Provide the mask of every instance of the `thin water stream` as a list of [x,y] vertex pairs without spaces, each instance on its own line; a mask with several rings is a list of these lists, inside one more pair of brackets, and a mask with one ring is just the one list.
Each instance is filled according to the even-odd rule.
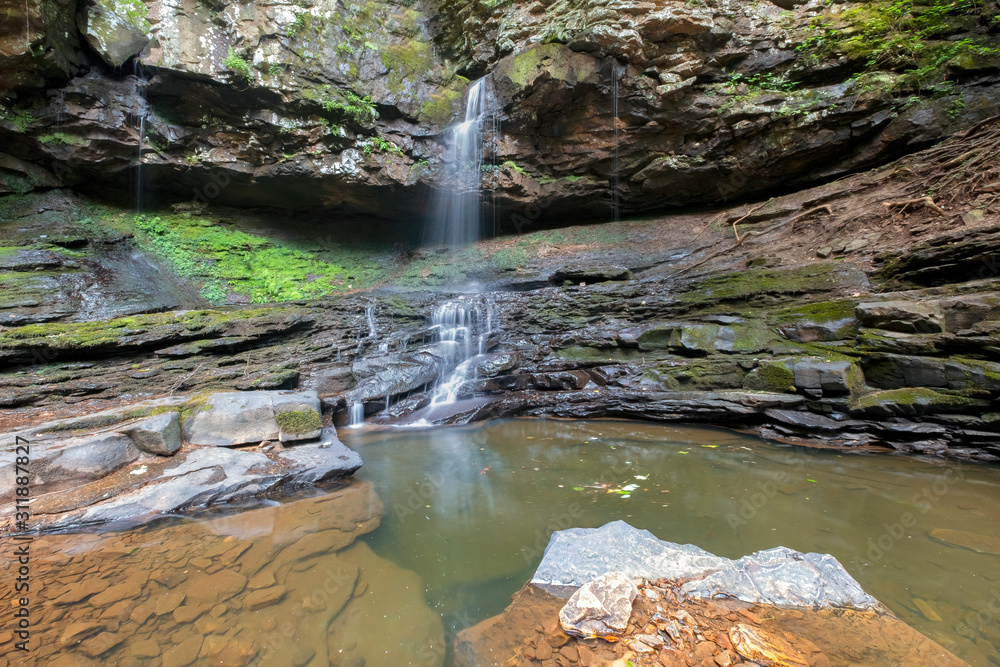
[[[41,536],[33,544],[34,653],[10,664],[65,665],[348,665],[372,667],[443,664],[454,632],[500,612],[533,571],[553,530],[623,519],[672,542],[691,543],[730,558],[777,545],[834,554],[869,591],[905,620],[976,666],[1000,665],[998,623],[993,600],[1000,600],[1000,555],[990,552],[1000,540],[1000,468],[989,466],[780,447],[729,431],[618,421],[513,420],[456,428],[361,430],[341,433],[366,461],[356,480],[344,489],[245,511],[166,521],[156,525],[104,533]],[[10,605],[9,589],[0,602]]]

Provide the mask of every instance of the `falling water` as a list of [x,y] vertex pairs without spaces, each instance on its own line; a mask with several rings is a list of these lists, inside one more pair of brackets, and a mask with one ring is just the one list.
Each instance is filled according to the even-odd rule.
[[137,147],[136,174],[136,184],[135,207],[137,212],[141,212],[142,208],[143,175],[142,171],[143,161],[143,148],[148,111],[146,97],[146,87],[147,79],[137,58],[134,63],[136,111],[134,115],[138,137]]
[[353,428],[361,427],[364,423],[364,404],[361,402],[354,402],[349,407],[349,426]]
[[619,110],[618,106],[619,100],[619,79],[621,74],[618,61],[612,58],[612,79],[613,115],[613,159],[612,192],[613,222],[618,222],[620,218],[619,185],[619,131],[618,122]]
[[466,382],[475,378],[475,360],[484,353],[496,320],[493,303],[486,301],[461,299],[441,304],[432,315],[432,327],[435,331],[435,338],[444,352],[443,369],[431,403],[432,407],[454,403],[457,399],[460,390]]
[[464,121],[448,129],[447,140],[448,144],[444,164],[444,181],[438,193],[433,216],[424,239],[428,245],[464,245],[480,239],[482,229],[482,201],[481,190],[484,137],[484,125],[489,111],[490,91],[484,77],[471,84],[467,93]]

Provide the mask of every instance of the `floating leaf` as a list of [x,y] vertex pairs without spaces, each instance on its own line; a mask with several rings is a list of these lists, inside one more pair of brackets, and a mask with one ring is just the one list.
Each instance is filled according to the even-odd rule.
[[573,487],[571,488],[575,491],[582,491],[583,489],[583,487]]
[[676,453],[683,454],[687,454],[690,452],[688,451],[681,450]]
[[714,444],[702,444],[701,447],[706,448],[716,448],[720,445]]
[[813,483],[817,483],[817,481],[816,480],[807,478],[806,481]]

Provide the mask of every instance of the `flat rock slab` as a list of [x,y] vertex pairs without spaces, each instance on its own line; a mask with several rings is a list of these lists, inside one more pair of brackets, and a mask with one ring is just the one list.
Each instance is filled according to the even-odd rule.
[[318,424],[320,413],[320,401],[315,391],[298,392],[288,391],[250,391],[246,392],[224,392],[209,396],[202,407],[184,423],[184,441],[193,445],[226,447],[258,443],[269,440],[277,440],[283,435],[282,440],[303,440],[319,436],[318,430],[298,434],[283,434],[277,416],[284,412],[310,411],[315,413]]
[[348,476],[362,466],[360,456],[337,440],[334,429],[327,429],[321,442],[297,445],[267,452],[210,447],[184,448],[152,475],[146,475],[146,463],[98,481],[100,488],[96,490],[84,487],[60,494],[55,498],[40,497],[35,523],[44,529],[62,529],[85,524],[100,524],[114,521],[143,519],[196,507],[210,506],[260,497],[272,492],[306,486]]
[[714,555],[693,545],[681,545],[660,540],[648,531],[637,529],[622,521],[615,521],[596,529],[575,528],[553,533],[540,564],[529,583],[566,598],[577,589],[607,572],[619,571],[631,578],[685,580],[679,591],[691,598],[731,597],[745,602],[795,607],[850,607],[858,609],[882,608],[877,600],[865,592],[833,556],[811,553],[805,554],[782,547],[759,552],[734,561]]

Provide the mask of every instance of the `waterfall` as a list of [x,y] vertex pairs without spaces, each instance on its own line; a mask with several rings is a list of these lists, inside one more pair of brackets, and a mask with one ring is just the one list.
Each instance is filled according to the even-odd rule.
[[432,328],[435,334],[435,340],[441,347],[444,355],[443,368],[431,403],[432,407],[454,403],[457,399],[460,390],[466,382],[475,378],[475,359],[484,353],[496,319],[493,303],[461,299],[441,304],[432,315]]
[[354,402],[349,407],[349,426],[353,428],[361,427],[364,423],[364,404],[361,402]]
[[148,111],[146,97],[146,87],[147,79],[137,58],[134,63],[136,109],[135,120],[138,137],[137,148],[135,210],[141,213],[142,207],[143,175],[142,171],[143,161],[143,147]]
[[438,194],[433,210],[433,217],[425,235],[425,242],[429,245],[463,245],[479,240],[482,232],[482,200],[481,189],[484,139],[484,125],[489,112],[490,92],[485,77],[471,83],[467,92],[464,120],[447,130],[447,148],[444,160],[444,180]]

